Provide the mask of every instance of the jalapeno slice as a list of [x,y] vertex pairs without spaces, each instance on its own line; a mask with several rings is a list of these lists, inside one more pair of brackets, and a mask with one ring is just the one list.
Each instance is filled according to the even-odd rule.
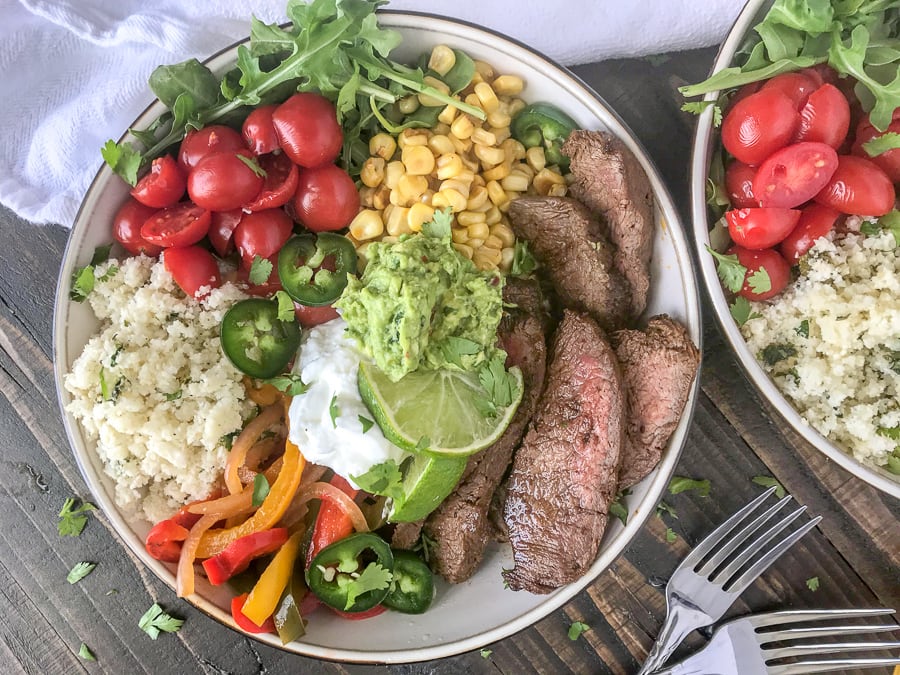
[[394,566],[394,556],[388,544],[378,536],[370,533],[355,533],[324,548],[312,561],[306,572],[306,579],[309,589],[323,602],[341,611],[353,613],[366,611],[381,603],[389,593]]
[[516,114],[511,123],[511,135],[527,148],[543,146],[547,165],[557,164],[563,173],[568,170],[569,160],[562,152],[562,145],[571,132],[579,126],[569,115],[549,103],[535,103],[525,107]]
[[357,267],[357,255],[352,243],[345,237],[334,233],[325,232],[316,234],[306,234],[293,237],[282,248],[278,256],[278,274],[283,288],[296,302],[309,306],[320,306],[329,305],[337,299],[347,284],[348,274],[355,274]]
[[270,378],[280,373],[290,361],[300,345],[301,333],[297,320],[281,321],[278,317],[277,301],[258,298],[252,298],[235,303],[224,315],[220,329],[220,339],[223,351],[229,360],[241,371],[251,377],[263,379]]
[[394,550],[394,567],[392,588],[383,601],[384,605],[396,611],[412,614],[419,614],[424,612],[429,608],[434,596],[433,574],[427,564],[417,555],[411,551],[405,550]]

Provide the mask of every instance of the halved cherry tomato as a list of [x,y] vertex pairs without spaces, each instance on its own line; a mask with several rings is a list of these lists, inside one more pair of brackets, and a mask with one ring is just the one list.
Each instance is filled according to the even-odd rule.
[[[738,246],[732,246],[726,253],[737,255],[739,263],[747,269],[743,286],[737,294],[751,300],[762,300],[770,298],[781,292],[787,285],[790,279],[790,267],[781,254],[773,249],[751,250]],[[764,269],[769,278],[770,290],[757,292],[751,287],[749,279],[760,269]]]
[[209,240],[213,247],[220,256],[224,258],[234,250],[233,234],[244,214],[240,208],[227,211],[216,211],[211,213],[211,220],[208,235]]
[[800,111],[800,123],[794,136],[793,141],[809,141],[823,143],[835,149],[839,148],[846,138],[850,123],[850,104],[838,88],[830,84],[825,84],[809,95],[807,101]]
[[735,92],[731,96],[725,108],[726,113],[730,111],[737,103],[760,90],[765,81],[756,81],[743,85]]
[[336,109],[329,100],[318,94],[306,92],[295,94],[277,107],[272,116],[273,122],[280,146],[292,161],[302,167],[310,168],[332,163],[337,157],[342,147],[343,137],[341,128],[337,121]]
[[800,110],[805,104],[809,96],[820,87],[822,83],[821,78],[804,71],[797,71],[781,74],[771,78],[763,84],[760,90],[772,90],[781,92],[790,98],[794,103],[796,109]]
[[780,242],[794,229],[801,215],[799,210],[779,208],[745,208],[741,209],[726,211],[725,216],[730,236],[734,243],[745,248],[757,250],[771,247]]
[[791,265],[796,264],[802,256],[806,254],[814,244],[816,240],[828,234],[841,216],[840,212],[830,207],[815,203],[813,203],[803,208],[797,225],[780,244],[779,249],[782,254]]
[[244,208],[249,211],[256,211],[283,206],[292,198],[297,189],[299,178],[299,169],[284,153],[264,155],[257,160],[265,173],[264,185],[258,195],[248,204]]
[[308,329],[327,322],[339,317],[337,310],[332,305],[318,306],[309,306],[294,302],[295,314],[301,326]]
[[245,593],[232,598],[231,604],[231,612],[232,618],[239,628],[246,632],[256,634],[275,633],[276,629],[273,618],[269,617],[261,626],[257,626],[254,622],[243,614],[242,610],[249,594]]
[[188,193],[192,201],[199,206],[216,211],[225,211],[239,208],[256,198],[264,184],[261,167],[253,156],[245,149],[239,152],[225,152],[208,155],[199,161],[188,175],[187,186]]
[[305,169],[300,172],[298,187],[292,204],[297,220],[313,232],[334,231],[346,227],[359,212],[360,198],[354,182],[344,170],[332,163],[312,169]]
[[160,208],[171,206],[180,200],[184,193],[186,185],[185,173],[172,157],[167,154],[152,161],[150,171],[140,179],[131,191],[131,195],[139,202],[151,207]]
[[830,180],[815,197],[816,202],[830,206],[843,213],[870,216],[881,216],[893,210],[896,196],[894,187],[890,179],[884,171],[870,160],[863,158],[850,155],[838,157],[838,166]]
[[752,183],[756,173],[756,169],[736,160],[731,162],[725,172],[725,186],[729,200],[733,208],[751,208],[759,205],[753,194]]
[[757,165],[775,151],[785,146],[791,139],[799,123],[799,115],[791,99],[778,90],[761,90],[737,102],[725,116],[722,126],[722,142],[727,151],[739,160],[750,165]]
[[141,235],[145,240],[163,247],[180,246],[187,246],[198,242],[208,233],[211,217],[210,212],[206,209],[186,201],[158,211],[146,221],[141,228]]
[[149,218],[157,213],[158,209],[146,206],[132,198],[128,198],[115,215],[113,221],[113,235],[116,241],[122,245],[130,254],[135,255],[144,254],[152,257],[157,256],[162,249],[160,246],[147,241],[141,235],[141,229],[143,225]]
[[232,128],[222,125],[210,125],[198,130],[193,130],[187,133],[180,146],[178,158],[178,163],[186,173],[196,166],[199,161],[205,157],[218,152],[234,152],[246,149],[242,136]]
[[284,210],[276,208],[253,212],[244,215],[234,232],[234,243],[241,255],[243,268],[249,269],[256,256],[267,258],[276,254],[290,237],[293,229],[293,222]]
[[776,151],[761,164],[753,181],[753,193],[762,207],[794,208],[813,198],[828,182],[838,166],[838,158],[834,148],[823,143],[803,142],[793,144]]
[[900,182],[900,148],[896,148],[875,156],[870,156],[862,146],[868,141],[874,138],[880,137],[889,132],[900,133],[900,108],[893,112],[893,119],[887,130],[883,132],[876,129],[872,124],[868,115],[864,116],[860,121],[857,127],[852,150],[853,154],[870,160],[882,169],[895,184]]
[[[208,251],[197,246],[167,248],[163,254],[164,267],[172,276],[181,289],[188,295],[197,299],[202,299],[207,294],[209,289],[221,287],[221,280],[218,267],[214,258]],[[206,293],[200,293],[203,288],[207,289]]]
[[242,135],[248,147],[257,155],[263,155],[272,152],[280,147],[273,123],[273,112],[278,107],[276,103],[255,108],[245,120],[242,126]]

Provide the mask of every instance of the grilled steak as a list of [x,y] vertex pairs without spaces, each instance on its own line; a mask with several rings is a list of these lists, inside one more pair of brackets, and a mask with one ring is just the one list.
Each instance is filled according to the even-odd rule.
[[523,373],[524,389],[522,401],[510,424],[497,442],[470,458],[463,476],[454,491],[426,520],[424,531],[435,541],[430,560],[434,570],[452,583],[460,583],[471,576],[482,559],[487,542],[492,533],[488,512],[494,492],[505,474],[534,410],[543,387],[546,363],[546,351],[542,302],[537,284],[508,279],[503,298],[508,302],[518,298],[517,307],[505,311],[498,330],[500,345],[508,354],[507,365],[517,365]]
[[502,574],[511,588],[545,594],[580,577],[594,561],[607,520],[608,508],[616,491],[624,429],[625,403],[619,364],[601,329],[587,315],[567,310],[554,338],[546,386],[531,424],[514,460],[504,512],[516,566]]
[[393,531],[390,542],[392,547],[398,549],[410,550],[415,546],[419,539],[423,526],[424,520],[412,522],[405,522],[397,523]]
[[630,487],[642,479],[655,467],[670,436],[681,416],[700,362],[700,355],[683,326],[665,315],[650,318],[646,330],[621,330],[612,335],[612,339],[622,370],[627,399],[626,432],[619,483],[619,489]]
[[603,217],[608,228],[609,239],[616,248],[614,259],[615,268],[628,280],[630,288],[630,315],[635,318],[642,313],[646,305],[649,283],[649,263],[652,252],[652,240],[654,228],[652,191],[648,178],[637,160],[619,139],[602,132],[575,130],[567,139],[561,150],[570,157],[571,171],[575,179],[570,188],[570,194]]
[[627,280],[614,268],[614,250],[601,231],[600,225],[584,205],[573,199],[561,197],[524,197],[511,201],[508,213],[515,234],[529,241],[533,252],[566,307],[589,312],[602,326],[610,330],[622,326],[629,314],[631,303]]

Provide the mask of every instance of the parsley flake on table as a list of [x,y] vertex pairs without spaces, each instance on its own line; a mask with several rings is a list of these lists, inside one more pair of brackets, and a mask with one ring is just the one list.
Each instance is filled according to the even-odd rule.
[[806,580],[806,585],[810,590],[814,592],[818,589],[820,584],[819,579],[816,575]]
[[92,572],[96,565],[96,563],[86,562],[79,562],[71,569],[67,576],[67,580],[69,584],[75,584]]
[[671,528],[667,528],[665,534],[666,541],[669,543],[673,543],[677,540],[678,536],[676,532]]
[[259,507],[268,495],[270,491],[270,485],[265,475],[261,473],[257,473],[253,482],[252,506]]
[[140,619],[138,623],[139,628],[149,635],[151,639],[156,640],[161,632],[172,633],[176,633],[182,626],[185,620],[175,618],[163,611],[162,607],[158,603],[154,603]]
[[354,483],[367,492],[397,499],[403,498],[403,491],[402,487],[403,475],[395,460],[389,459],[373,466],[363,474],[350,476]]
[[663,514],[667,514],[676,519],[678,519],[677,513],[673,507],[664,501],[660,501],[656,508],[656,513],[657,517],[662,518]]
[[95,506],[89,502],[85,502],[75,508],[75,498],[69,498],[65,502],[58,515],[59,519],[58,528],[58,532],[60,536],[71,536],[76,537],[80,535],[86,525],[88,512],[96,510]]
[[[248,277],[250,282],[255,285],[261,285],[267,282],[273,270],[273,265],[271,261],[256,254],[252,261]],[[239,158],[245,159],[242,155],[238,155]],[[293,313],[293,305],[291,305],[291,313]],[[282,320],[280,315],[279,311],[279,319]]]
[[84,642],[82,642],[79,649],[78,654],[83,660],[96,662],[96,658],[95,656]]
[[333,395],[329,404],[329,415],[332,422],[333,428],[336,428],[336,420],[340,413],[340,409],[337,403],[337,394]]
[[382,590],[388,587],[393,579],[392,572],[378,563],[374,562],[368,565],[359,576],[347,584],[346,589],[347,597],[345,606],[345,610],[349,610],[353,605],[358,597],[367,592],[377,590]]
[[590,626],[583,622],[579,621],[574,621],[570,626],[568,630],[568,636],[570,640],[574,641],[578,639],[584,632],[590,629]]
[[670,482],[668,489],[671,495],[675,495],[687,491],[697,491],[701,497],[708,497],[712,485],[708,479],[693,479],[681,476],[674,476]]
[[736,254],[728,255],[722,254],[707,246],[706,250],[715,258],[716,262],[717,273],[726,289],[732,292],[736,293],[741,290],[747,272],[747,268],[741,265]]
[[784,497],[786,493],[785,489],[778,480],[772,477],[760,475],[752,478],[752,482],[758,485],[760,485],[766,488],[775,487],[775,496],[780,499]]
[[492,654],[492,650],[488,649],[480,649],[480,654],[483,659],[489,659]]

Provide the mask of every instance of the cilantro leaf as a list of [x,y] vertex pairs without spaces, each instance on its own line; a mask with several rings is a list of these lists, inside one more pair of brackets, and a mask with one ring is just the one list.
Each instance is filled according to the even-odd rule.
[[673,518],[678,519],[677,511],[670,505],[664,501],[660,501],[656,508],[656,513],[657,517],[662,518],[663,514],[667,514]]
[[289,322],[293,321],[295,317],[294,306],[294,302],[286,292],[282,290],[279,290],[275,293],[274,298],[277,304],[277,317],[279,321],[285,322]]
[[185,620],[175,618],[164,612],[162,608],[158,603],[154,603],[139,620],[138,624],[139,628],[149,635],[151,639],[156,640],[161,632],[172,633],[177,632],[182,626]]
[[878,225],[883,229],[889,230],[893,235],[897,246],[900,246],[900,212],[896,209],[878,219]]
[[422,225],[422,233],[429,237],[444,240],[449,239],[451,235],[452,209],[449,208],[435,211],[431,221]]
[[70,299],[76,302],[83,302],[94,289],[95,284],[94,265],[87,265],[82,267],[78,268],[73,272],[70,293],[69,295]]
[[609,509],[609,514],[619,519],[623,525],[627,525],[627,521],[629,513],[626,505],[624,502],[625,497],[631,494],[631,490],[626,488],[616,494],[614,499],[611,503]]
[[[273,270],[273,265],[271,261],[256,254],[252,262],[248,277],[250,282],[255,285],[261,285],[267,282]],[[279,305],[279,319],[283,320],[280,313],[281,308]],[[293,304],[291,308],[293,311]]]
[[526,240],[516,239],[514,247],[514,255],[510,270],[511,276],[527,276],[538,267],[538,263],[531,252]]
[[75,502],[75,498],[70,498],[65,501],[63,506],[59,513],[58,532],[60,536],[71,536],[76,537],[80,535],[86,525],[88,512],[96,510],[96,507],[92,503],[85,502],[76,508],[74,508]]
[[382,590],[388,587],[393,579],[391,571],[385,568],[375,561],[368,564],[360,575],[348,583],[345,587],[347,595],[345,607],[345,611],[350,610],[358,597],[363,594],[370,591]]
[[268,173],[264,170],[256,159],[236,152],[235,156],[253,171],[254,174],[258,177],[265,178]]
[[772,477],[759,475],[754,477],[751,479],[753,483],[768,488],[775,486],[775,496],[780,499],[784,497],[786,493],[784,488],[778,480]]
[[363,434],[367,433],[373,426],[375,424],[374,421],[360,414],[359,413],[358,419],[362,426],[362,430]]
[[697,491],[701,497],[708,497],[711,487],[709,479],[693,479],[681,476],[674,476],[670,482],[668,489],[671,495],[675,495],[690,490]]
[[182,397],[183,393],[182,389],[177,390],[177,391],[165,394],[165,400],[168,402],[174,401],[179,399]]
[[451,335],[445,338],[441,346],[441,350],[444,357],[448,362],[462,369],[466,369],[468,365],[463,363],[463,356],[471,356],[479,354],[483,351],[483,346],[472,340]]
[[741,290],[747,272],[747,268],[741,265],[736,254],[725,255],[717,252],[708,246],[705,248],[716,260],[717,273],[723,284],[730,291],[736,293]]
[[748,299],[742,296],[736,296],[730,307],[730,313],[740,327],[749,320],[762,317],[759,313],[753,311]]
[[875,157],[891,150],[900,148],[900,133],[892,132],[888,132],[880,136],[875,137],[863,143],[862,147],[870,157]]
[[499,408],[509,407],[520,395],[518,379],[505,368],[505,354],[501,352],[494,355],[491,360],[483,364],[478,371],[479,380],[486,394],[485,398],[476,400],[480,413],[486,417],[495,416]]
[[677,540],[678,536],[672,528],[667,528],[665,534],[666,541],[669,543],[673,543]]
[[329,404],[329,415],[333,425],[333,428],[336,428],[336,420],[340,413],[340,409],[337,403],[337,394],[333,395]]
[[79,649],[78,654],[80,658],[87,661],[91,661],[95,662],[97,660],[95,656],[84,642],[82,642]]
[[748,284],[751,290],[756,293],[764,293],[771,290],[771,280],[768,273],[764,267],[761,267],[748,277]]
[[79,562],[71,569],[67,576],[67,580],[69,584],[75,584],[93,571],[96,566],[96,563],[86,562]]
[[574,641],[578,639],[584,632],[590,629],[589,625],[583,622],[579,621],[574,621],[570,626],[568,630],[568,636],[570,640]]
[[492,654],[492,650],[488,649],[480,649],[480,654],[483,659],[489,659]]
[[813,592],[819,589],[820,584],[819,579],[816,575],[806,580],[806,586]]
[[268,495],[270,491],[270,485],[265,475],[261,473],[257,473],[253,482],[252,505],[255,507],[259,507]]
[[717,104],[715,100],[706,100],[708,101],[686,102],[681,106],[681,110],[695,115],[699,115],[712,106],[713,112],[713,126],[719,127],[722,120],[722,112],[721,107]]
[[791,344],[771,344],[764,347],[760,355],[762,361],[768,366],[773,366],[779,362],[796,355],[797,351]]
[[128,143],[118,144],[110,138],[101,149],[101,154],[104,160],[116,174],[132,186],[136,185],[138,172],[143,162],[143,157]]
[[280,375],[266,380],[266,382],[283,392],[291,396],[295,396],[304,394],[309,390],[310,385],[303,382],[299,374],[290,373],[292,374]]
[[107,244],[95,248],[90,264],[95,266],[107,261],[113,244]]
[[809,338],[809,319],[803,319],[799,325],[795,328],[795,332],[800,336],[804,338]]
[[402,487],[403,475],[396,461],[389,459],[373,466],[363,474],[350,476],[354,483],[367,492],[374,494],[390,497],[394,499],[401,499],[404,495]]

